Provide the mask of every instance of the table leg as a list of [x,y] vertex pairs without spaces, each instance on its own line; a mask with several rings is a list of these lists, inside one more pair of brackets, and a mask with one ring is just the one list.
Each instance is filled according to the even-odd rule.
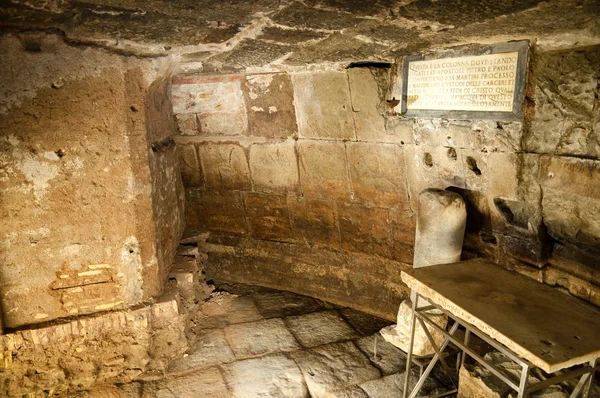
[[[466,347],[468,347],[470,336],[471,331],[467,328],[465,328],[464,345]],[[467,352],[463,350],[461,352],[460,365],[458,370],[459,372],[463,365],[464,365],[465,357],[467,354]]]
[[412,303],[411,322],[410,335],[407,355],[406,370],[404,387],[403,394],[403,398],[407,398],[410,382],[410,377],[412,361],[413,350],[414,338],[416,322],[416,311],[418,300],[420,295],[416,292]]
[[595,369],[598,359],[595,359],[589,363],[592,368],[592,371],[590,372],[588,376],[588,380],[586,382],[585,386],[582,391],[582,398],[587,398],[589,397],[589,393],[593,382],[595,371]]
[[528,379],[530,369],[530,365],[525,364],[523,365],[522,366],[522,371],[520,381],[518,394],[518,398],[522,398],[526,396],[526,392]]

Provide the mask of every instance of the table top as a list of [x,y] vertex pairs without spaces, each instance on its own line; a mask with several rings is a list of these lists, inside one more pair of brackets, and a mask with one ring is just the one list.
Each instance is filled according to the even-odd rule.
[[525,276],[506,270],[482,258],[456,263],[430,266],[402,272],[402,280],[412,289],[434,303],[479,329],[534,365],[549,373],[575,365],[585,363],[600,357],[600,310],[575,298]]

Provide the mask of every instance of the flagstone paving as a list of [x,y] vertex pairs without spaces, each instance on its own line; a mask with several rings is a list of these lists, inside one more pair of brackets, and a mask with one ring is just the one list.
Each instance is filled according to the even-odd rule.
[[[377,331],[391,322],[360,312],[292,293],[245,285],[224,285],[200,306],[195,341],[187,353],[171,362],[163,376],[156,378],[140,378],[143,382],[116,388],[112,385],[105,396],[97,390],[80,396],[163,398],[267,398],[381,398],[401,396],[406,365],[404,353],[384,340]],[[426,383],[421,397],[431,393],[445,391],[445,387],[434,378]],[[415,366],[413,384],[417,380],[418,370]]]

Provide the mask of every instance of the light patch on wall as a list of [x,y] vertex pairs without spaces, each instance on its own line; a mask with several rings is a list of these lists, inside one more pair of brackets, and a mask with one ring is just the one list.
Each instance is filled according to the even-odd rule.
[[28,238],[30,243],[33,245],[37,244],[40,240],[46,237],[50,234],[50,230],[48,228],[42,227],[40,229],[27,231],[24,233]]
[[59,172],[59,166],[43,161],[38,160],[31,153],[13,153],[14,156],[21,159],[16,164],[27,180],[32,184],[33,192],[36,200],[40,200],[46,193],[49,186],[49,182],[58,176]]
[[128,179],[127,196],[124,202],[127,203],[133,201],[136,197],[140,195],[145,196],[149,196],[152,192],[152,188],[150,184],[139,184],[133,174],[130,173]]
[[83,168],[84,164],[83,159],[82,161],[79,157],[75,157],[74,159],[69,161],[66,163],[67,167],[72,169],[79,170]]
[[72,256],[77,255],[80,253],[82,244],[73,244],[71,245],[66,246],[61,250],[61,254],[64,256]]
[[102,304],[95,306],[95,309],[98,310],[105,310],[113,308],[123,303],[123,301],[119,301],[115,302]]
[[121,250],[121,264],[120,268],[121,272],[117,275],[120,277],[120,285],[123,290],[123,294],[129,304],[137,304],[142,298],[142,263],[139,242],[135,236],[131,236],[126,239]]
[[266,91],[263,92],[269,92],[268,88],[271,84],[273,80],[273,74],[257,74],[255,75],[247,76],[246,78],[249,83],[253,85],[261,87],[261,88]]
[[20,140],[13,134],[10,134],[7,138],[7,140],[11,145],[16,147],[17,146],[20,144]]
[[56,161],[60,160],[60,158],[56,152],[50,151],[48,151],[43,153],[43,157],[48,160],[52,161]]

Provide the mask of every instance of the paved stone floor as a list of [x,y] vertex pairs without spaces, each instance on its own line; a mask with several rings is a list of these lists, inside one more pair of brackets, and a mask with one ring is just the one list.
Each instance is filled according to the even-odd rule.
[[[405,354],[382,339],[377,332],[391,322],[346,308],[342,308],[307,297],[291,293],[241,285],[222,286],[201,308],[196,331],[197,339],[189,353],[171,363],[164,377],[117,387],[106,388],[84,394],[83,396],[122,397],[194,398],[310,397],[386,398],[401,396],[405,367]],[[440,381],[430,380],[425,387],[423,395],[446,390]]]

